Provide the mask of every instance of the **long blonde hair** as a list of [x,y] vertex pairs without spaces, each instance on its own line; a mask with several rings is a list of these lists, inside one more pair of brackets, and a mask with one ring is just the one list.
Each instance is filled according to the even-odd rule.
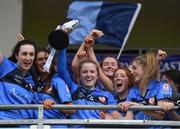
[[132,61],[135,62],[136,62],[141,65],[144,69],[144,75],[141,81],[140,82],[140,86],[139,84],[140,88],[141,94],[143,96],[145,96],[147,88],[147,86],[151,79],[152,80],[157,80],[159,79],[160,67],[156,57],[155,53],[151,52],[149,52],[145,54],[137,57]]

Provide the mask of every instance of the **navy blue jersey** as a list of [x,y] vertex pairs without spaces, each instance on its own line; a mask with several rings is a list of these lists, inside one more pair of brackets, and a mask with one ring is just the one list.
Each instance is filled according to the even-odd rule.
[[[17,65],[10,61],[5,57],[4,56],[2,62],[0,65],[0,104],[31,104],[33,99],[34,99],[33,88],[34,82],[33,84],[32,77],[28,74],[25,76],[23,76],[21,72],[17,67]],[[5,111],[0,111],[0,119],[21,119],[32,118],[32,110],[3,110]]]
[[[47,90],[45,86],[46,85],[45,81],[43,84],[43,82],[41,83],[37,89],[37,99],[36,103],[40,104],[46,100],[46,99],[50,99],[54,101],[57,104],[64,104],[68,102],[72,102],[71,95],[69,90],[67,86],[63,80],[57,75],[57,74],[53,76],[51,80],[51,84],[49,88]],[[51,110],[45,109],[44,112],[44,119],[66,119],[66,115],[61,112],[61,111],[57,109],[53,109]],[[51,125],[52,128],[67,128],[67,125]],[[38,112],[36,111],[38,110],[34,111],[34,117],[37,118],[38,116]]]
[[[38,92],[37,100],[39,101],[35,102],[41,104],[43,102],[47,99],[51,99],[52,100],[58,104],[63,104],[68,102],[72,102],[72,101],[69,89],[68,88],[64,81],[59,77],[56,75],[54,75],[51,80],[51,86],[47,89],[45,89],[45,83],[44,83],[40,86],[44,86],[44,88],[43,88],[39,91]],[[44,118],[47,119],[64,119],[67,117],[59,110],[44,110]],[[35,112],[35,116],[37,119],[38,114],[39,113]]]
[[[61,77],[66,83],[69,87],[72,97],[74,104],[83,105],[115,105],[117,104],[114,98],[110,92],[100,90],[98,87],[98,85],[94,90],[90,90],[86,89],[82,86],[75,84],[71,79],[66,67],[66,52],[64,49],[62,52],[61,50],[58,56],[58,72]],[[76,119],[100,119],[99,110],[77,110],[75,114],[71,115],[71,118]],[[115,110],[108,110],[108,112],[112,112]]]
[[[167,84],[162,81],[153,81],[152,79],[148,85],[146,93],[144,97],[143,98],[140,94],[140,90],[138,86],[135,86],[131,89],[130,90],[128,94],[127,101],[130,101],[143,104],[146,105],[157,105],[157,101],[165,99],[170,99],[172,95],[172,88]],[[149,115],[147,115],[140,111],[141,112],[137,112],[133,115],[135,115],[135,119],[136,119],[140,120],[145,119],[147,120],[152,119]]]
[[[106,91],[99,90],[99,88],[97,87],[93,90],[88,90],[83,87],[84,86],[80,86],[73,92],[72,97],[74,104],[81,105],[116,105],[116,101],[115,100],[111,94],[112,93],[110,93]],[[101,119],[100,116],[100,111],[98,110],[77,110],[75,114],[71,115],[71,118],[76,119]],[[108,110],[109,113],[113,112],[115,110]]]
[[[117,103],[121,103],[126,101],[127,99],[128,98],[121,99],[121,101],[117,95],[114,96],[114,97]],[[125,117],[127,112],[119,110],[118,110],[120,114],[124,117]]]

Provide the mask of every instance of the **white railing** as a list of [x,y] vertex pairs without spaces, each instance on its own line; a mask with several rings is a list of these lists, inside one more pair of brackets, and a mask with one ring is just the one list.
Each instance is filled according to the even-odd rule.
[[[22,124],[31,125],[37,125],[37,128],[39,129],[43,129],[43,125],[47,124],[50,125],[56,124],[75,125],[95,125],[98,127],[114,127],[118,128],[123,127],[137,127],[141,126],[142,127],[156,126],[167,127],[165,126],[172,127],[179,127],[180,129],[180,121],[171,121],[151,120],[112,120],[92,119],[85,119],[81,120],[73,119],[43,119],[43,115],[44,107],[43,105],[35,105],[32,104],[28,105],[0,105],[0,110],[6,110],[13,109],[17,110],[22,109],[38,109],[38,119],[29,119],[17,120],[19,119],[13,120],[0,120],[0,125],[24,125]],[[89,110],[100,110],[98,109],[107,110],[111,109],[116,110],[120,110],[120,107],[115,105],[54,105],[53,104],[52,109],[70,110],[74,109]],[[149,110],[159,111],[163,109],[163,107],[159,106],[132,106],[131,105],[130,110],[146,110],[151,111]],[[179,110],[180,107],[178,106],[174,106],[172,110]]]

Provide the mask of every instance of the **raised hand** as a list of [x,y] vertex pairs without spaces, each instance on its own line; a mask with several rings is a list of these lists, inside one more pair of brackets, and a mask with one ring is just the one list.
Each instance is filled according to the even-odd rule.
[[167,57],[167,53],[164,51],[160,49],[159,48],[156,58],[157,56],[157,60],[160,62],[163,60]]
[[85,40],[84,41],[85,45],[84,43],[84,46],[86,49],[93,46],[94,44],[94,39],[90,36],[86,36]]
[[24,36],[20,33],[15,37],[19,40],[17,41],[20,41],[25,40]]
[[84,41],[85,45],[85,48],[88,48],[93,46],[94,44],[94,40],[99,37],[105,34],[101,31],[96,29],[93,29],[90,33],[90,34],[86,36]]
[[105,34],[101,31],[96,29],[93,29],[88,36],[90,36],[94,39],[95,39],[104,35]]
[[81,51],[77,53],[78,59],[83,60],[81,59],[87,58],[87,54],[86,51]]

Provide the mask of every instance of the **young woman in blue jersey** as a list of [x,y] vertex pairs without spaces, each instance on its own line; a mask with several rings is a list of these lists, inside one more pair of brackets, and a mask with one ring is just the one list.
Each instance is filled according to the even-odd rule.
[[[61,77],[66,82],[69,87],[72,97],[74,104],[83,105],[114,105],[117,103],[116,102],[113,97],[109,92],[100,90],[98,86],[97,87],[98,83],[99,70],[97,64],[94,62],[89,60],[85,60],[79,63],[78,75],[80,80],[80,84],[77,84],[72,81],[69,74],[67,70],[66,63],[66,49],[62,50],[61,50],[58,55],[58,63],[57,67],[58,69],[58,73]],[[101,117],[100,115],[101,111],[99,110],[77,110],[75,114],[71,115],[71,118],[74,119],[101,119]],[[106,111],[111,114],[113,116],[117,118],[120,118],[121,116],[117,111],[111,110]]]
[[[113,94],[115,99],[117,103],[121,103],[126,101],[128,94],[129,89],[133,86],[134,86],[134,78],[131,73],[131,72],[128,68],[122,67],[120,67],[116,70],[115,70],[113,82],[114,86],[114,90]],[[134,119],[133,116],[132,112],[128,112],[119,110],[119,111],[125,120],[126,119]],[[105,112],[104,113],[104,117],[108,117],[109,115]],[[108,116],[106,116],[107,114]]]
[[[119,64],[117,60],[115,58],[111,57],[106,57],[102,62],[102,69],[101,67],[96,59],[93,49],[91,49],[94,43],[94,40],[99,37],[103,35],[103,32],[95,29],[91,31],[89,35],[87,35],[84,41],[78,50],[78,51],[75,56],[72,62],[72,66],[74,73],[77,73],[78,66],[78,62],[80,62],[80,60],[83,60],[82,57],[87,59],[88,57],[91,60],[95,61],[98,65],[99,69],[99,74],[100,74],[99,78],[100,82],[98,86],[103,90],[107,90],[111,92],[113,92],[113,82],[112,84],[113,79],[114,71],[118,68]],[[110,86],[106,86],[107,82],[109,84],[107,85],[112,85]]]
[[[36,52],[36,48],[35,43],[29,40],[24,40],[19,42],[18,42],[13,51],[12,58],[14,62],[11,61],[7,58],[1,53],[0,54],[0,92],[1,90],[0,99],[0,104],[31,104],[34,96],[33,93],[33,88],[34,82],[31,75],[30,76],[29,71],[34,61]],[[30,110],[1,110],[0,113],[0,119],[23,119],[32,118],[32,111]]]
[[[135,79],[135,81],[136,85],[129,91],[127,99],[128,102],[121,103],[119,104],[123,110],[127,111],[129,107],[129,106],[136,105],[158,105],[163,102],[166,102],[172,95],[172,88],[168,85],[161,81],[157,81],[159,80],[159,65],[158,61],[156,57],[153,52],[149,52],[145,54],[137,57],[133,60],[132,65],[132,73]],[[134,113],[134,118],[140,120],[147,119],[145,120],[154,119],[163,119],[164,115],[164,113],[160,111],[137,111],[135,112]]]
[[170,69],[172,70],[168,70],[163,73],[161,79],[165,81],[170,85],[172,86],[173,92],[175,95],[180,94],[180,71],[175,69]]
[[[117,68],[113,70],[106,70],[110,72],[106,72],[108,73],[113,73],[113,78],[110,79],[107,75],[105,71],[104,73],[103,71],[99,65],[100,72],[99,77],[103,83],[106,88],[114,94],[115,98],[118,103],[123,102],[126,100],[128,93],[129,89],[134,85],[134,79],[132,75],[130,70],[128,68],[122,67]],[[95,55],[93,48],[94,43],[94,39],[100,34],[98,33],[102,33],[101,31],[97,30],[92,30],[92,31],[85,39],[84,43],[84,47],[87,53],[88,57],[92,60],[93,60],[98,63],[98,62]],[[113,63],[116,63],[108,57],[106,58],[105,58],[104,62],[105,68],[107,65],[107,69],[109,69],[109,64],[110,66],[112,65],[118,67],[116,66],[118,65]],[[132,119],[129,114],[126,114],[126,112],[119,111],[124,118],[125,119]],[[107,114],[108,115],[109,114],[105,113],[105,118]],[[94,37],[91,35],[95,35]],[[116,62],[117,63],[117,60]]]
[[[74,104],[72,102],[71,95],[67,86],[63,80],[55,73],[54,66],[55,65],[54,62],[52,62],[49,73],[45,71],[44,72],[43,66],[44,66],[49,55],[49,54],[48,50],[44,49],[39,49],[36,56],[35,63],[36,70],[38,75],[37,86],[38,97],[37,99],[39,104],[44,103],[47,108],[50,108],[52,104],[65,104],[70,105]],[[48,109],[44,110],[44,119],[66,119],[66,115],[69,114],[71,114],[75,112],[75,110],[58,110],[52,109],[54,110],[46,110]],[[68,126],[64,125],[53,125],[50,127],[57,128],[65,128]],[[37,119],[38,112],[35,112],[35,116]]]
[[[113,82],[114,86],[114,95],[117,102],[117,103],[121,103],[126,101],[128,94],[129,91],[132,86],[134,86],[134,78],[131,73],[131,71],[127,68],[123,67],[119,67],[115,72],[114,74],[114,78]],[[125,117],[127,118],[125,119],[133,119],[133,117],[130,117],[132,116],[130,111],[129,113],[125,112],[124,112],[120,110],[119,112]],[[129,114],[130,112],[130,115]]]
[[[33,102],[38,104],[42,104],[43,103],[47,109],[50,109],[53,104],[72,104],[72,101],[71,96],[69,90],[67,86],[62,79],[58,76],[57,75],[55,71],[55,64],[54,60],[52,61],[49,72],[45,71],[44,68],[43,68],[49,55],[49,51],[46,49],[42,48],[38,48],[37,53],[36,51],[36,56],[34,64],[35,68],[34,81],[35,79],[36,90],[35,90],[37,94],[35,94],[36,98]],[[74,110],[44,110],[44,119],[66,119],[66,115],[73,113],[74,113]],[[53,128],[65,128],[68,126],[64,125],[52,125]],[[21,34],[20,34],[16,37],[20,40],[24,40],[25,39],[23,35]],[[38,117],[38,111],[34,109],[34,113],[33,117],[36,118]]]
[[180,113],[177,109],[177,111],[169,111],[170,108],[174,106],[174,102],[176,105],[178,100],[179,100],[180,96],[180,71],[178,70],[173,69],[165,71],[162,75],[162,78],[161,79],[167,83],[172,86],[173,91],[172,102],[168,102],[162,103],[163,108],[165,106],[163,105],[168,105],[170,106],[166,109],[165,110],[167,111],[165,119],[175,120],[180,121]]

